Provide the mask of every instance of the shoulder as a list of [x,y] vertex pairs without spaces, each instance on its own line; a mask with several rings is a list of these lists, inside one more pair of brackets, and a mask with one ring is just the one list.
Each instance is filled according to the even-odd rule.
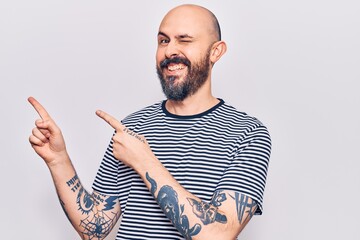
[[125,117],[122,121],[122,123],[126,124],[130,124],[135,122],[144,121],[144,120],[153,118],[162,114],[162,102],[164,101],[160,101],[145,107],[137,111],[132,113]]
[[259,127],[263,127],[267,128],[265,126],[257,117],[250,115],[243,111],[241,111],[236,108],[227,102],[225,100],[224,103],[219,109],[218,113],[218,117],[223,119],[229,124],[253,129]]

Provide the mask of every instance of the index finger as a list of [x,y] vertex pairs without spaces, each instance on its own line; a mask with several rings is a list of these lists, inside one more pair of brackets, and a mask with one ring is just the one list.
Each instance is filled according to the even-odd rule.
[[113,128],[117,131],[124,130],[122,129],[126,126],[123,125],[116,119],[109,114],[103,111],[99,110],[97,110],[96,113],[96,115],[103,119],[105,121]]
[[29,97],[28,100],[30,103],[34,108],[42,119],[45,120],[49,119],[51,118],[47,111],[46,110],[35,98],[31,97]]

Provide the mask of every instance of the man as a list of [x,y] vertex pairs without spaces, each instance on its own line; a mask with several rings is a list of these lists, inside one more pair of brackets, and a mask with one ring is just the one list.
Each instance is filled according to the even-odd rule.
[[83,239],[103,239],[111,230],[121,215],[122,219],[116,239],[235,239],[254,214],[262,214],[262,196],[264,190],[271,145],[267,129],[256,119],[236,110],[221,99],[215,98],[211,93],[211,69],[226,51],[226,44],[221,39],[220,27],[216,18],[210,11],[202,7],[193,5],[182,5],[171,10],[164,18],[159,27],[156,60],[157,72],[167,100],[154,104],[128,116],[121,123],[105,112],[98,110],[96,114],[114,128],[115,132],[101,164],[93,185],[93,193],[87,192],[83,187],[67,153],[63,137],[60,130],[43,107],[33,98],[28,99],[42,118],[35,122],[35,126],[29,140],[37,154],[42,157],[50,169],[62,207],[76,230]]

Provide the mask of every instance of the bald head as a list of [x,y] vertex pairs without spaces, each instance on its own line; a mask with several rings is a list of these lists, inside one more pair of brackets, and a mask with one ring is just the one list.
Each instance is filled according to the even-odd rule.
[[205,94],[211,94],[211,72],[214,65],[226,51],[226,43],[220,39],[221,37],[219,24],[214,14],[207,9],[196,5],[181,5],[169,11],[165,16],[160,25],[157,38],[158,42],[158,46],[156,54],[157,72],[161,82],[164,92],[168,99],[176,101],[182,101],[186,98],[199,92],[200,95]]
[[170,21],[187,21],[191,25],[196,25],[203,30],[207,31],[207,34],[213,38],[213,41],[221,41],[221,31],[219,23],[215,15],[209,10],[201,6],[189,4],[185,4],[174,8],[167,13],[163,19],[162,23],[161,23],[160,27],[166,23]]

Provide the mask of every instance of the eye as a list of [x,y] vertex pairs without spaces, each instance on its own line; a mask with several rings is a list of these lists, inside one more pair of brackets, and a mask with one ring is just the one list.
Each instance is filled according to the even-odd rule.
[[169,40],[167,39],[159,39],[158,41],[160,45],[164,45],[169,43]]
[[184,34],[177,36],[179,42],[182,43],[190,43],[194,40],[193,37],[187,34]]
[[181,39],[180,42],[185,43],[190,43],[192,41],[188,39]]

